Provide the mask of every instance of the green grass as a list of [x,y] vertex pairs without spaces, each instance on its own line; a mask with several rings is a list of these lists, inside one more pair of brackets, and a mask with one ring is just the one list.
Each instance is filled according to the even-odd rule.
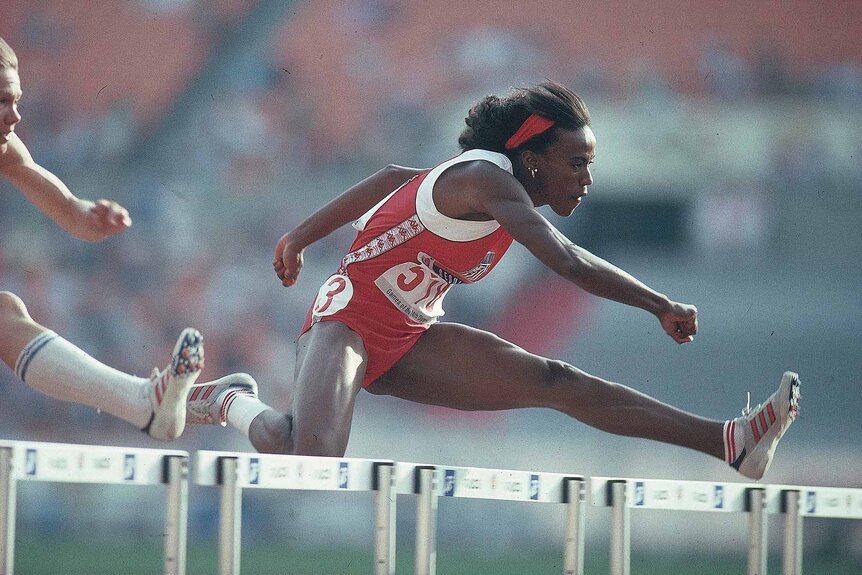
[[[137,545],[126,540],[119,542],[104,541],[75,543],[64,541],[21,539],[16,544],[15,575],[150,575],[162,572],[162,549],[149,540]],[[242,573],[252,575],[366,575],[373,572],[371,548],[338,550],[302,549],[274,545],[258,546],[244,544],[241,565]],[[562,573],[561,553],[554,550],[521,552],[495,556],[463,550],[439,549],[437,572],[441,575],[534,575]],[[738,557],[706,556],[689,557],[636,554],[632,557],[632,575],[680,575],[684,574],[735,575],[746,572],[743,552]],[[211,575],[218,572],[217,550],[214,543],[191,542],[188,548],[187,575]],[[862,573],[862,565],[845,558],[805,557],[804,572],[811,575]],[[591,575],[608,574],[607,550],[588,550],[585,571]],[[398,574],[413,573],[412,549],[406,545],[400,551],[396,565]],[[781,573],[780,556],[772,556],[769,573]]]

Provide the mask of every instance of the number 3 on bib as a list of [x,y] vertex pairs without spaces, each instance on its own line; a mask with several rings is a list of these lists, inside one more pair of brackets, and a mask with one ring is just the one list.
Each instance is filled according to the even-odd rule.
[[334,314],[344,308],[353,296],[353,287],[349,278],[342,275],[333,275],[322,286],[319,291],[311,314],[316,317],[322,317]]

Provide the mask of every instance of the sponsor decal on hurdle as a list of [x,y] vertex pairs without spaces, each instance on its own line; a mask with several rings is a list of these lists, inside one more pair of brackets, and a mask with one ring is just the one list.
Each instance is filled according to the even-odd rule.
[[339,489],[347,489],[349,486],[349,463],[345,461],[339,462],[338,485]]
[[643,506],[645,502],[645,483],[642,481],[635,482],[634,495],[634,505],[639,506]]
[[724,506],[724,487],[721,485],[714,485],[713,502],[713,507],[716,509],[722,509]]
[[817,493],[814,491],[808,491],[806,499],[806,513],[815,513],[817,506]]
[[124,481],[134,481],[135,477],[136,465],[136,458],[134,454],[124,454],[123,477]]
[[530,494],[529,496],[530,500],[539,501],[540,485],[540,479],[539,475],[535,474],[530,474]]
[[455,469],[446,469],[444,472],[443,495],[449,497],[454,497],[456,490],[456,486]]
[[249,459],[249,474],[248,483],[252,485],[258,485],[260,482],[260,462],[259,458],[253,457]]
[[37,450],[32,448],[27,448],[25,455],[25,474],[29,476],[36,476],[38,470],[37,457]]

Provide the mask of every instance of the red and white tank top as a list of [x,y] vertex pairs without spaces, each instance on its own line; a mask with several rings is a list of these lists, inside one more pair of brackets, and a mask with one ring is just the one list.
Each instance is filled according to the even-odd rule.
[[437,211],[433,197],[434,184],[444,171],[455,164],[477,160],[487,161],[511,173],[513,165],[505,155],[485,150],[469,150],[408,181],[385,198],[354,223],[359,232],[337,273],[322,288],[312,313],[319,318],[336,312],[341,306],[329,296],[327,309],[321,309],[336,282],[343,281],[349,285],[351,294],[338,294],[345,305],[361,291],[366,304],[374,305],[386,300],[402,313],[408,325],[427,327],[444,314],[442,304],[444,297],[453,284],[476,282],[490,272],[512,243],[512,237],[495,221],[467,221],[450,218]]

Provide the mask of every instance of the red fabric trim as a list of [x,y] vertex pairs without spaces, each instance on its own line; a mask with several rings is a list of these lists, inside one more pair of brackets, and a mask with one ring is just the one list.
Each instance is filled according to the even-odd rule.
[[756,419],[750,419],[750,424],[754,434],[755,442],[759,442],[761,435],[757,425]]

